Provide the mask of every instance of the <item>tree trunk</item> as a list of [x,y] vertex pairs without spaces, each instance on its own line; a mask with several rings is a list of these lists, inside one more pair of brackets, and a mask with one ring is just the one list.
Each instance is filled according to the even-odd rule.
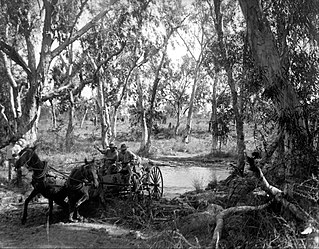
[[49,102],[50,102],[51,111],[51,115],[52,127],[55,131],[57,127],[57,120],[55,107],[53,103],[53,101],[51,98]]
[[144,154],[145,152],[146,144],[148,139],[149,133],[148,135],[148,130],[144,102],[143,86],[142,85],[139,76],[136,76],[138,92],[138,103],[137,103],[139,114],[140,112],[141,124],[140,122],[141,126],[142,136],[139,150],[141,154]]
[[39,100],[37,91],[39,83],[36,77],[36,79],[31,80],[30,84],[30,88],[24,101],[22,112],[23,113],[21,117],[18,122],[18,130],[22,127],[24,127],[28,124],[36,117],[36,119],[31,128],[24,136],[26,140],[28,145],[33,144],[37,139],[37,134],[39,115],[40,117],[41,106]]
[[69,100],[70,104],[69,109],[69,119],[68,126],[66,134],[66,140],[65,142],[66,152],[71,152],[72,147],[74,144],[74,107],[74,99],[72,91],[70,91],[69,96]]
[[218,132],[217,113],[217,96],[216,91],[218,80],[218,76],[216,72],[215,74],[213,84],[212,103],[212,110],[210,122],[210,127],[209,132],[213,133],[212,134],[212,145],[211,149],[212,153],[216,152],[218,148]]
[[227,70],[228,84],[231,90],[233,109],[235,117],[237,141],[237,153],[238,157],[237,162],[237,167],[242,176],[244,172],[245,160],[244,154],[245,148],[244,136],[243,125],[242,111],[241,104],[240,106],[241,101],[238,100],[238,96],[235,84],[233,77],[233,70],[231,67]]
[[[144,152],[146,156],[149,152],[151,147],[151,139],[153,124],[154,109],[155,99],[159,82],[160,80],[158,75],[160,70],[159,68],[157,71],[156,77],[154,81],[152,92],[151,100],[150,105],[150,109],[148,123],[148,136]],[[163,55],[162,59],[164,57]]]
[[148,136],[146,145],[145,149],[145,153],[148,154],[150,150],[151,146],[151,137],[153,125],[154,113],[154,108],[156,97],[157,91],[160,81],[160,73],[162,69],[164,64],[167,51],[168,42],[170,37],[173,33],[175,29],[171,29],[167,35],[164,42],[164,46],[161,58],[159,64],[156,69],[155,76],[153,83],[153,87],[152,89],[149,113],[150,114],[148,122]]
[[101,129],[102,146],[105,150],[107,148],[109,141],[108,136],[110,124],[109,119],[109,115],[108,108],[105,103],[104,92],[104,85],[98,75],[100,73],[97,73],[95,77],[95,82],[99,83],[98,84],[98,100],[97,102],[99,110],[100,117]]
[[[288,114],[296,114],[302,110],[298,106],[299,103],[297,95],[292,86],[285,77],[285,73],[280,54],[277,47],[276,42],[269,23],[264,14],[259,1],[239,0],[242,11],[246,20],[249,42],[254,58],[258,65],[263,69],[265,78],[266,79],[265,92],[269,94],[275,105],[279,116],[282,117]],[[293,117],[288,121],[292,123],[297,121],[297,125],[301,124]]]
[[85,111],[85,112],[83,116],[80,124],[80,128],[82,128],[86,118],[88,112],[88,108],[86,106]]
[[227,82],[230,88],[232,97],[233,111],[234,111],[236,127],[237,143],[237,153],[238,157],[237,162],[237,168],[242,175],[244,171],[245,161],[244,154],[245,148],[243,126],[243,119],[241,114],[242,112],[242,102],[238,100],[238,95],[233,75],[233,66],[227,55],[226,45],[225,44],[222,23],[223,23],[221,10],[220,9],[221,0],[214,0],[215,14],[216,15],[215,26],[217,33],[218,39],[218,43],[222,58],[223,58],[224,64],[222,65],[226,71],[227,75]]
[[187,118],[186,127],[183,136],[182,141],[185,143],[189,143],[192,126],[192,120],[194,104],[196,92],[198,81],[198,73],[200,65],[200,64],[199,60],[196,65],[194,80],[192,90],[190,101]]
[[180,124],[181,108],[179,104],[177,104],[177,111],[176,116],[177,114],[176,121],[176,125],[174,131],[174,135],[176,136],[178,135],[178,131]]
[[[285,140],[289,143],[289,147],[285,147],[286,152],[298,156],[292,151],[303,151],[300,154],[308,155],[313,152],[313,148],[309,146],[306,132],[305,123],[303,119],[303,111],[299,101],[298,96],[293,86],[289,81],[288,73],[287,60],[288,53],[283,49],[279,49],[287,47],[287,40],[285,35],[278,33],[279,37],[273,33],[271,26],[264,13],[260,1],[239,0],[240,5],[244,16],[246,20],[248,39],[254,60],[257,66],[262,70],[265,84],[264,95],[269,97],[274,103],[277,112],[280,128],[285,128]],[[304,162],[301,164],[295,164],[291,171],[290,177],[302,178],[305,179],[312,176],[311,174],[317,175],[317,169],[314,161]],[[281,40],[277,43],[275,37]],[[286,27],[285,33],[290,32]],[[279,42],[283,43],[279,47]],[[304,158],[299,159],[304,160]]]
[[114,141],[116,139],[117,135],[117,131],[116,126],[117,128],[117,122],[118,110],[115,106],[111,112],[110,119],[110,120],[111,139],[109,140]]

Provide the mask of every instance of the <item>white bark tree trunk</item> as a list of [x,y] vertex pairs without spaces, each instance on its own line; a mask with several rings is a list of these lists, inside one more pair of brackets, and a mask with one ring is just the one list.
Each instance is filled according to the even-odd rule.
[[145,107],[144,100],[144,94],[143,89],[144,89],[140,79],[139,76],[136,76],[137,83],[138,99],[138,104],[137,102],[138,109],[140,113],[141,119],[141,126],[142,136],[140,144],[140,148],[139,151],[144,151],[148,140],[148,136],[149,136],[147,124]]
[[218,76],[216,72],[215,73],[213,83],[212,103],[212,110],[210,122],[210,128],[209,130],[212,134],[212,143],[211,152],[213,153],[217,151],[218,147],[218,133],[217,114],[217,97],[216,90],[218,82]]
[[69,119],[68,126],[65,139],[66,139],[65,144],[66,152],[70,152],[74,143],[74,97],[72,91],[70,91],[69,96],[69,104],[70,102],[69,111]]

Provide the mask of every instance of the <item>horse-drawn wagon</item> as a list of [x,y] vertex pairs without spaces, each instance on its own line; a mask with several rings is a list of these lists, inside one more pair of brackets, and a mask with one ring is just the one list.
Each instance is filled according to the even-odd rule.
[[[53,201],[69,211],[69,221],[81,219],[77,214],[78,207],[85,201],[89,199],[91,185],[98,190],[99,195],[116,194],[129,194],[133,196],[142,196],[146,195],[153,199],[159,200],[163,194],[163,178],[159,167],[150,162],[142,164],[133,164],[128,168],[130,169],[128,175],[118,168],[121,165],[115,164],[104,164],[104,160],[96,160],[88,161],[85,159],[81,164],[74,168],[68,175],[50,166],[45,162],[41,160],[35,152],[36,146],[28,148],[26,148],[19,152],[18,159],[15,165],[16,169],[25,166],[28,170],[33,172],[32,177],[32,183],[33,189],[31,193],[25,200],[23,211],[22,223],[26,223],[28,204],[37,194],[40,194],[49,200],[49,218],[52,219]],[[64,180],[62,184],[57,184],[57,175],[53,173],[58,173]],[[68,197],[68,204],[64,201]]]
[[151,161],[146,162],[142,163],[136,163],[131,165],[128,173],[126,175],[121,169],[121,163],[110,164],[102,160],[101,161],[101,165],[99,171],[99,180],[105,194],[120,195],[147,196],[155,200],[159,200],[163,195],[163,177],[160,168]]

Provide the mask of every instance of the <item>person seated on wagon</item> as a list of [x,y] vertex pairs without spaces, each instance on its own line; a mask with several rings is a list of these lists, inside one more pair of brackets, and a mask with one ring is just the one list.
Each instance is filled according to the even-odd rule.
[[140,158],[131,151],[127,149],[129,148],[125,145],[127,144],[122,144],[120,148],[120,151],[118,157],[118,163],[119,161],[122,165],[122,168],[120,172],[125,175],[127,174],[131,175],[132,174],[132,170],[134,170],[135,165],[138,164]]
[[117,173],[116,170],[117,169],[115,164],[118,160],[118,154],[117,147],[114,143],[110,143],[107,149],[103,150],[99,149],[96,145],[95,147],[97,150],[101,152],[104,156],[104,163],[103,167],[102,172],[105,172],[108,168],[109,170],[109,172],[107,172],[111,174],[113,173]]

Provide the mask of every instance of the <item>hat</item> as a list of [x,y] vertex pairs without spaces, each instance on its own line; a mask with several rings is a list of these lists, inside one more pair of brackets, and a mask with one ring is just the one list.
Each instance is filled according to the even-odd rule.
[[109,144],[109,147],[112,148],[116,148],[116,146],[113,142]]
[[127,148],[126,144],[122,144],[121,146],[121,150],[127,149],[128,147]]

